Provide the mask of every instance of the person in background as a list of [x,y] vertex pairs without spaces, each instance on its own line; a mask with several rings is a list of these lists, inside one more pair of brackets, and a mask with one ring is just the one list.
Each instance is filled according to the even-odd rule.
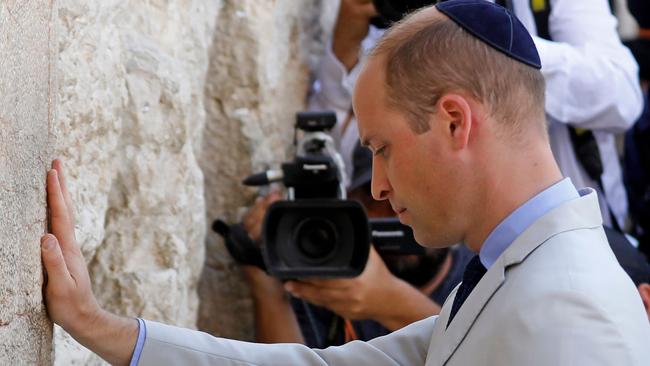
[[626,132],[625,139],[624,164],[625,180],[633,226],[633,233],[639,241],[639,249],[645,253],[646,257],[650,258],[650,95],[648,91],[650,80],[650,2],[643,0],[628,0],[628,6],[631,13],[637,20],[639,27],[639,33],[637,39],[626,42],[639,64],[639,75],[644,96],[645,104],[644,112],[631,129]]

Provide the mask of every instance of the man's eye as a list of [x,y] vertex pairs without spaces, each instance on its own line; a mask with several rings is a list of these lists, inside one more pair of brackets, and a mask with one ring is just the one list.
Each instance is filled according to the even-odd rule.
[[383,146],[379,148],[374,151],[374,155],[377,156],[377,155],[381,155],[383,156],[385,152],[385,146]]

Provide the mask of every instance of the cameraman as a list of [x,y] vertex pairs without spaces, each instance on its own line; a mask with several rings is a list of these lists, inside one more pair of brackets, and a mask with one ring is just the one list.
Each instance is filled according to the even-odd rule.
[[[473,254],[464,246],[457,246],[451,249],[427,249],[426,255],[380,255],[372,248],[365,271],[359,277],[348,279],[313,279],[288,282],[283,286],[279,280],[271,277],[255,266],[242,266],[253,296],[256,324],[256,342],[272,343],[295,342],[319,348],[342,344],[352,340],[367,340],[384,335],[416,321],[438,313],[443,302],[456,285],[462,280],[463,269]],[[370,151],[357,144],[353,156],[353,176],[348,197],[358,201],[365,207],[369,217],[391,217],[395,214],[388,201],[377,201],[372,198],[370,188],[372,157]],[[260,241],[262,219],[268,206],[281,198],[276,192],[264,198],[259,198],[242,223],[254,241]],[[284,292],[286,288],[295,298],[289,300]]]

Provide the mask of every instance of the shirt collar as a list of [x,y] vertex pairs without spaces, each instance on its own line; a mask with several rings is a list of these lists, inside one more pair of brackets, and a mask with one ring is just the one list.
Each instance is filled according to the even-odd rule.
[[522,205],[516,209],[493,229],[484,242],[480,250],[479,255],[482,264],[488,269],[492,266],[497,259],[514,241],[527,228],[537,220],[553,209],[568,201],[579,198],[579,195],[570,178],[566,178],[539,193]]

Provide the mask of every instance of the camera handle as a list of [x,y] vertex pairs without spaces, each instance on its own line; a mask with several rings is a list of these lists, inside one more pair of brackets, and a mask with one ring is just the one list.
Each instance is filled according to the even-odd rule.
[[333,138],[327,133],[320,131],[305,133],[304,138],[300,140],[297,146],[297,155],[301,155],[305,156],[310,154],[307,150],[307,144],[313,144],[314,141],[322,142],[327,153],[332,159],[337,168],[338,172],[337,171],[339,185],[338,192],[339,199],[347,200],[347,192],[345,184],[347,177],[345,170],[345,164],[340,154],[335,147]]

